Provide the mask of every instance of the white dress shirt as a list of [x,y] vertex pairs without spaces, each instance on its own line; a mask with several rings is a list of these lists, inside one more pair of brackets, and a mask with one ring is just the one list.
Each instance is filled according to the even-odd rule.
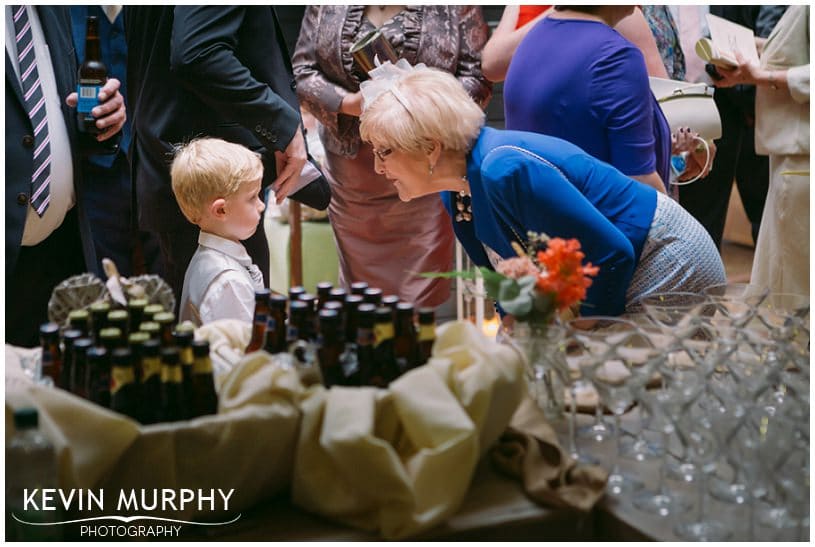
[[205,324],[218,319],[237,319],[252,322],[254,313],[255,291],[264,288],[262,276],[258,267],[252,261],[243,245],[237,242],[201,230],[198,241],[199,246],[189,265],[185,275],[180,310],[180,321],[189,320],[199,325]]
[[[68,134],[61,108],[64,97],[59,97],[49,49],[35,8],[29,5],[25,7],[30,21],[38,72],[45,101],[50,142],[51,162],[50,166],[51,176],[49,191],[51,197],[48,208],[41,218],[32,207],[28,207],[22,242],[22,246],[34,246],[46,239],[49,235],[61,225],[66,214],[75,205],[75,194],[73,182],[73,163]],[[6,49],[18,78],[18,86],[20,74],[11,5],[5,6],[6,31]]]

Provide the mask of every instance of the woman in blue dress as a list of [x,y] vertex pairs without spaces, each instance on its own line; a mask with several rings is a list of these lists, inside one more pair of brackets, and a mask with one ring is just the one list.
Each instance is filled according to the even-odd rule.
[[698,292],[708,286],[725,282],[724,268],[715,246],[705,230],[677,203],[563,140],[535,133],[484,128],[484,114],[453,76],[423,66],[402,70],[387,64],[376,71],[370,84],[363,84],[364,108],[361,118],[361,138],[374,146],[375,170],[391,180],[403,201],[438,192],[453,221],[454,232],[475,265],[494,266],[497,260],[514,256],[512,241],[525,246],[527,231],[580,240],[588,261],[600,268],[583,304],[582,313],[614,315],[638,311],[638,300],[649,293],[674,290]]
[[640,50],[612,27],[632,13],[636,6],[556,6],[548,16],[537,24],[522,41],[513,57],[504,86],[506,129],[537,132],[561,138],[575,144],[594,157],[611,164],[623,173],[660,191],[670,191],[671,130],[650,88],[645,60]]

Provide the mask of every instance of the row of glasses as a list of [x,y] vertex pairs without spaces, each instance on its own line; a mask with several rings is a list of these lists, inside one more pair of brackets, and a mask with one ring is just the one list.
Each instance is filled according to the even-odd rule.
[[[674,396],[662,395],[661,408],[680,418],[674,422],[678,439],[687,460],[694,464],[699,496],[697,518],[681,521],[674,531],[683,539],[722,540],[729,532],[715,519],[705,517],[706,477],[721,467],[720,455],[735,474],[735,481],[711,485],[711,494],[725,501],[739,503],[750,502],[752,509],[760,498],[772,502],[758,516],[763,525],[804,527],[804,517],[789,517],[791,505],[799,508],[801,504],[791,502],[808,495],[808,480],[768,481],[768,477],[780,476],[782,470],[799,477],[808,477],[808,436],[808,428],[799,428],[794,435],[780,426],[781,418],[793,411],[799,422],[808,423],[809,353],[808,297],[793,295],[774,295],[750,285],[731,284],[707,289],[700,306],[687,305],[686,317],[677,312],[677,303],[699,301],[686,294],[667,293],[650,297],[650,302],[643,302],[648,317],[657,325],[671,328],[675,339],[674,349],[691,361],[698,367],[704,385],[690,406],[683,409]],[[768,450],[767,423],[775,423],[774,430],[787,440],[796,439],[798,463],[792,458],[783,458],[784,465],[772,465],[774,458],[762,454],[759,449]],[[678,369],[668,361],[662,370],[668,384],[672,383],[671,373]],[[694,338],[707,339],[706,350],[696,351],[692,343]],[[684,323],[692,332],[694,323],[697,327],[695,334],[689,338],[675,326]],[[765,333],[757,335],[756,322],[764,327]],[[635,501],[635,505],[646,510],[651,506]],[[760,485],[775,484],[774,489]],[[656,508],[664,509],[665,501]],[[660,509],[657,514],[670,514]]]
[[[709,495],[727,503],[750,504],[751,521],[774,527],[808,526],[802,500],[808,496],[808,428],[793,427],[794,420],[809,424],[809,306],[807,296],[773,294],[750,285],[732,285],[710,288],[704,293],[661,293],[642,299],[648,324],[638,324],[618,318],[584,316],[565,325],[565,339],[556,348],[566,356],[555,369],[570,393],[568,445],[573,458],[592,461],[586,454],[578,454],[575,438],[575,413],[582,382],[593,386],[601,401],[595,407],[595,422],[587,430],[597,441],[613,436],[617,452],[606,490],[611,495],[630,498],[636,508],[658,516],[680,515],[674,531],[683,540],[724,540],[731,532],[706,510]],[[643,490],[641,482],[621,473],[619,464],[625,454],[633,455],[637,461],[644,461],[645,447],[661,461],[656,489]],[[635,403],[640,405],[641,426],[631,450],[623,450],[623,430],[620,419]],[[668,484],[667,478],[696,483],[696,511],[688,512],[691,502]],[[765,454],[772,443],[791,447],[784,454]],[[614,416],[615,427],[603,422],[604,407]],[[641,442],[650,433],[662,442]],[[655,376],[659,379],[656,389],[647,389]]]

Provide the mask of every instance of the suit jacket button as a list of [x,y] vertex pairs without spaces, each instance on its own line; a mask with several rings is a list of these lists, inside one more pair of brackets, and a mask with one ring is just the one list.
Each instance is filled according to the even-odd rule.
[[263,132],[262,131],[262,128],[260,124],[259,124],[255,126],[255,131],[259,133]]
[[276,143],[277,141],[278,140],[276,135],[272,133],[273,134],[270,134],[269,138],[272,143]]
[[18,193],[17,198],[17,203],[22,206],[27,205],[28,203],[28,195],[25,193]]
[[22,143],[24,147],[28,148],[32,148],[34,144],[34,137],[31,135],[24,135],[22,139]]

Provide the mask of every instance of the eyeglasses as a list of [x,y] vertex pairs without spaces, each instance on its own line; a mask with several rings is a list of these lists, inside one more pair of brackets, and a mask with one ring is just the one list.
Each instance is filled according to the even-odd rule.
[[393,149],[389,148],[381,150],[374,148],[373,147],[373,152],[376,157],[378,158],[380,162],[384,162],[386,157],[390,155],[393,151]]

